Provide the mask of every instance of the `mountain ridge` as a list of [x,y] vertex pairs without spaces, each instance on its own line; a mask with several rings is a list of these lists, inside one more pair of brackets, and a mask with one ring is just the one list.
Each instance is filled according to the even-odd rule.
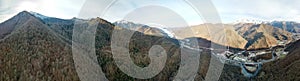
[[[72,55],[70,49],[71,49],[70,45],[65,42],[61,39],[46,25],[38,18],[35,17],[29,13],[25,11],[23,11],[11,19],[5,22],[8,23],[12,23],[11,25],[15,27],[11,32],[9,36],[5,36],[7,37],[0,42],[0,58],[1,62],[0,69],[0,79],[3,80],[72,80],[76,81],[80,79],[77,76],[73,62]],[[20,22],[13,19],[18,19],[21,18]],[[8,26],[0,25],[0,28]],[[22,18],[26,18],[23,21]],[[18,24],[22,22],[24,24]],[[34,77],[36,78],[29,78]]]

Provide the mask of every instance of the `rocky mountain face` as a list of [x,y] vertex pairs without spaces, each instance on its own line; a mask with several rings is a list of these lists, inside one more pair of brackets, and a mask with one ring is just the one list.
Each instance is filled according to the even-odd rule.
[[300,33],[300,23],[289,21],[275,21],[267,23],[268,24],[281,29],[284,30],[288,31],[292,33]]
[[293,34],[294,33],[289,32],[277,27],[275,27],[271,25],[262,23],[258,24],[250,23],[238,23],[233,25],[227,24],[218,25],[223,27],[212,26],[214,25],[212,24],[203,24],[195,26],[180,28],[172,28],[171,31],[173,31],[177,39],[182,39],[190,37],[200,37],[225,46],[229,46],[233,48],[247,49],[250,50],[261,49],[273,47],[279,45],[280,43],[287,44],[293,41],[294,41]]
[[262,24],[255,24],[247,23],[245,24],[239,24],[235,25],[236,31],[245,38],[248,42],[246,46],[244,47],[247,49],[254,49],[265,48],[269,48],[278,45],[278,42],[283,41],[287,42],[286,43],[286,44],[292,41],[293,41],[292,33],[283,30],[279,28],[274,27],[270,25]]
[[230,46],[230,47],[243,49],[246,44],[247,44],[247,40],[246,40],[241,36],[234,30],[233,26],[229,25],[222,25],[225,27],[218,27],[214,26],[211,24],[204,24],[195,26],[190,27],[180,28],[174,28],[170,30],[173,31],[176,37],[176,38],[181,39],[192,37],[198,37],[203,38],[207,40],[209,40],[215,43],[226,46]]

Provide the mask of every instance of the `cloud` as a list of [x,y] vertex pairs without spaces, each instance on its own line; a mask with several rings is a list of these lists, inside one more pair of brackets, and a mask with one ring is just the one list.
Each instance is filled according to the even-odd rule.
[[[113,22],[116,21],[121,20],[130,13],[133,12],[138,9],[147,6],[159,6],[163,8],[168,8],[168,9],[182,17],[183,17],[184,21],[185,21],[190,25],[194,25],[198,24],[203,23],[203,22],[200,16],[196,13],[194,9],[183,0],[150,0],[146,1],[138,0],[140,1],[134,0],[119,0],[117,3],[116,1],[114,5],[111,5],[111,8],[109,9],[104,17],[104,18],[109,20]],[[171,20],[170,19],[174,18],[164,14],[169,12],[166,12],[162,11],[158,9],[151,12],[154,14],[151,14],[143,13],[142,10],[138,10],[142,12],[141,13],[136,15],[141,15],[141,14],[145,15],[140,17],[146,18],[144,17],[150,17],[156,15],[162,15],[159,17],[155,17],[158,19],[162,20],[167,21],[170,23],[173,21]],[[152,10],[150,9],[145,9],[148,10]],[[171,18],[166,18],[166,17],[170,17]],[[139,21],[134,21],[137,22],[141,22]],[[145,24],[144,22],[143,24]],[[173,23],[175,24],[177,23]],[[179,24],[178,26],[180,26]],[[175,22],[175,19],[174,21]]]
[[64,0],[0,0],[0,18],[1,16],[0,22],[4,21],[20,12],[25,10],[28,11],[32,11],[40,13],[45,15],[48,16],[62,18],[71,18],[77,16],[85,0],[68,0],[70,1]]
[[[300,7],[298,6],[300,2],[299,0],[213,0],[214,3],[216,7],[220,13],[221,17],[225,19],[224,20],[232,21],[236,17],[248,17],[261,18],[265,20],[274,20],[278,19],[285,20],[293,20],[288,18],[293,17],[298,17],[299,19],[300,12],[299,14]],[[232,19],[227,19],[230,18]]]

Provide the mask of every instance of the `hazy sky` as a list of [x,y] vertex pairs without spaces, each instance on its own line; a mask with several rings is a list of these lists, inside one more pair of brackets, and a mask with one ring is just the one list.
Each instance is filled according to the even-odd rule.
[[[212,0],[221,18],[222,22],[227,23],[233,22],[239,19],[253,19],[264,20],[268,21],[275,20],[300,21],[300,14],[299,12],[300,8],[299,3],[300,5],[300,0]],[[19,12],[24,10],[37,12],[47,16],[69,19],[73,17],[77,17],[82,7],[86,0],[0,0],[0,22],[6,20]],[[198,24],[203,23],[200,16],[196,13],[194,9],[183,0],[152,0],[150,3],[149,0],[119,0],[113,5],[111,7],[107,12],[103,18],[111,22],[121,20],[129,13],[133,11],[138,8],[148,5],[157,5],[168,8],[172,10],[185,19],[186,22],[190,25],[194,25]],[[95,17],[100,15],[88,15],[83,18],[90,18]],[[92,10],[97,10],[97,7],[92,6],[88,6],[92,12]],[[100,4],[98,5],[106,4],[99,1],[95,0],[95,4]],[[169,19],[164,19],[167,21],[172,21],[170,17]],[[158,13],[159,11],[155,11]]]

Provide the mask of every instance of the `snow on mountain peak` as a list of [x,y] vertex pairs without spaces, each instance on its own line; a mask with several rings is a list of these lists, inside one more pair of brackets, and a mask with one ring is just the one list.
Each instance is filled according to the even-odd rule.
[[158,29],[161,31],[167,36],[171,38],[174,38],[175,37],[173,33],[169,31],[168,32],[168,28],[167,30],[166,27],[162,25],[156,24],[151,23],[146,25],[144,24],[136,23],[129,21],[123,20],[119,20],[121,21],[116,21],[114,24],[118,26],[130,29],[136,30],[136,28],[144,26],[142,27],[150,27]]
[[234,22],[235,24],[240,23],[247,23],[260,24],[269,22],[269,21],[257,18],[243,18],[239,19]]
[[174,33],[170,32],[166,27],[166,26],[159,24],[151,23],[147,25],[149,25],[149,26],[159,29],[165,33],[165,34],[171,38],[174,38],[174,36],[175,38]]
[[50,17],[48,17],[43,15],[36,12],[29,11],[31,12],[28,12],[36,17],[40,18],[41,19],[45,19]]
[[123,20],[119,20],[121,21],[116,21],[116,23],[131,23],[129,21]]

